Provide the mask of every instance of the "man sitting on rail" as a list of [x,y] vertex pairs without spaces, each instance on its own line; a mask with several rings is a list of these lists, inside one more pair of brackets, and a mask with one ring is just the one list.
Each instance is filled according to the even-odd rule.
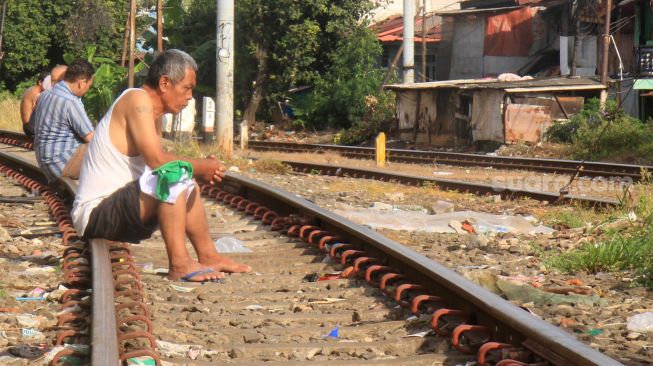
[[42,94],[39,99],[30,121],[35,133],[34,139],[36,159],[51,183],[61,176],[78,178],[81,164],[88,142],[93,138],[93,126],[85,111],[81,98],[89,90],[93,83],[94,67],[87,61],[79,58],[71,63],[65,72],[64,79]]
[[45,89],[44,82],[45,78],[50,76],[50,72],[41,72],[39,75],[35,85],[32,86],[25,91],[20,102],[20,114],[23,125],[23,130],[26,136],[33,138],[34,136],[34,132],[29,122],[32,114],[36,105],[37,100],[41,94]]
[[[222,278],[225,272],[249,272],[250,266],[236,263],[218,253],[209,232],[207,219],[197,184],[192,181],[193,172],[196,179],[213,185],[224,177],[225,167],[214,157],[202,159],[184,159],[161,149],[161,118],[164,113],[178,114],[192,97],[192,91],[196,84],[197,65],[189,55],[179,50],[168,50],[159,55],[151,65],[144,85],[140,88],[128,89],[117,99],[99,124],[82,165],[79,187],[72,213],[75,228],[87,239],[96,238],[136,243],[151,236],[158,223],[165,243],[169,261],[169,278],[198,282],[210,281]],[[190,240],[198,257],[198,262],[192,259],[185,245],[186,235]]]

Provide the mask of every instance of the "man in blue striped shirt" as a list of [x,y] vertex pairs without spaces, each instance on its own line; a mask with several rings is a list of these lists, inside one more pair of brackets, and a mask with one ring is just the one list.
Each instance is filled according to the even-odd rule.
[[35,149],[37,161],[51,183],[59,177],[64,176],[78,179],[81,165],[87,146],[93,135],[93,126],[85,111],[81,98],[90,88],[93,82],[94,68],[87,60],[77,59],[69,65],[63,79],[52,88],[41,95],[34,111],[31,122],[35,132]]

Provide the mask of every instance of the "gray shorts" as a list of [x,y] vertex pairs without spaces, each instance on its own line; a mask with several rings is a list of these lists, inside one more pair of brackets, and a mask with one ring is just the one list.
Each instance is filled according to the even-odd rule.
[[150,238],[153,233],[157,228],[157,221],[155,217],[149,223],[143,223],[140,218],[140,208],[139,204],[140,188],[138,179],[125,185],[103,200],[91,213],[83,236],[85,239],[100,238],[114,241],[134,243],[138,243],[142,240]]

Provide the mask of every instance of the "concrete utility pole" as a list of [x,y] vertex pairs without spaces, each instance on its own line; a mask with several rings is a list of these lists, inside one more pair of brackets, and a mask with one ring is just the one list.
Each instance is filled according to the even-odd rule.
[[216,135],[219,150],[227,157],[231,156],[233,152],[233,90],[234,68],[234,0],[217,0],[217,26],[216,49],[216,120],[217,124]]
[[427,82],[427,57],[426,36],[427,32],[426,23],[426,0],[423,0],[422,4],[421,17],[422,22],[421,37],[422,37],[421,42],[421,49],[422,53],[421,58],[422,63],[421,68],[421,75],[420,80],[423,82]]
[[[610,32],[611,12],[612,0],[606,0],[606,11],[604,23],[603,42],[601,72],[601,83],[607,88],[608,80],[608,61],[610,45]],[[601,108],[604,108],[607,100],[608,93],[607,89],[600,91],[600,102]]]
[[403,84],[414,83],[414,36],[415,0],[403,0],[403,49],[404,47],[403,56]]
[[128,85],[131,89],[134,85],[134,69],[135,47],[135,39],[136,17],[136,0],[131,0],[130,7],[129,47],[129,62]]
[[158,0],[157,3],[157,50],[159,53],[163,52],[163,0]]

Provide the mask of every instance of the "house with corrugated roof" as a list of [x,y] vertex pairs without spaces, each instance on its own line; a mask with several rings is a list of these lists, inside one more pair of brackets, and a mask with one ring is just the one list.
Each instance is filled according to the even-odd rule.
[[[605,87],[596,76],[598,61],[597,37],[600,33],[599,27],[594,27],[596,36],[584,35],[575,48],[569,43],[575,42],[569,25],[572,21],[569,12],[572,2],[565,0],[467,0],[461,2],[458,10],[435,11],[432,16],[440,18],[435,73],[437,81],[423,83],[390,85],[386,87],[397,92],[398,137],[405,140],[439,146],[465,146],[482,141],[505,143],[521,141],[536,142],[541,140],[547,128],[557,119],[567,119],[582,108],[585,99],[598,96]],[[573,65],[576,76],[572,78],[564,76]],[[591,21],[601,18],[594,13]],[[569,57],[576,50],[576,58]]]

